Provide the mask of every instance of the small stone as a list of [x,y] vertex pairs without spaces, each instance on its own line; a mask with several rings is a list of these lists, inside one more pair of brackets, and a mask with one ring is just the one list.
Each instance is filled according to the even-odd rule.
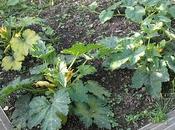
[[5,111],[9,110],[9,107],[7,106],[5,106],[3,110]]

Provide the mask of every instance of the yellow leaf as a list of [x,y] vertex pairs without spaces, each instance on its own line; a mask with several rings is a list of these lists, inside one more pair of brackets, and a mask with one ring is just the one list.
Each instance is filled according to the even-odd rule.
[[25,59],[24,55],[22,55],[18,53],[14,52],[13,57],[14,57],[16,61],[23,61]]
[[23,33],[23,35],[22,33],[24,40],[25,38],[25,41],[28,45],[32,47],[32,45],[38,43],[36,42],[40,40],[39,34],[38,36],[35,31],[28,29],[26,29]]
[[10,42],[11,46],[11,47],[13,51],[22,55],[27,56],[32,47],[32,45],[37,43],[40,38],[35,32],[29,29],[28,29],[24,31],[22,35],[24,37],[22,38],[20,33],[16,33],[14,38],[13,36],[11,40]]
[[12,50],[16,53],[18,53],[18,55],[20,55],[27,56],[29,51],[29,46],[23,41],[19,38],[17,37],[12,37],[11,41],[10,42]]
[[7,28],[5,27],[1,27],[0,30],[0,37],[2,38],[6,38],[6,37],[8,33]]
[[22,65],[22,62],[18,61],[16,61],[13,57],[9,56],[5,56],[2,61],[2,65],[0,65],[4,68],[3,69],[7,71],[11,69],[16,70],[20,70]]

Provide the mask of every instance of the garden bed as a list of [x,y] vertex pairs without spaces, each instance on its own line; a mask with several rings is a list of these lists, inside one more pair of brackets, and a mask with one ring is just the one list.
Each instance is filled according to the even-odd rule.
[[[39,17],[46,20],[46,22],[55,32],[54,36],[47,37],[46,40],[50,38],[49,42],[54,43],[53,45],[57,53],[59,53],[63,50],[69,48],[77,42],[80,42],[88,44],[97,42],[103,38],[112,36],[123,37],[129,36],[136,31],[139,30],[138,24],[131,21],[122,16],[114,17],[106,23],[102,24],[99,19],[99,14],[92,12],[89,9],[85,8],[93,2],[93,0],[85,1],[79,0],[75,1],[71,0],[63,0],[61,1],[55,1],[54,5],[43,9],[39,12]],[[93,74],[83,77],[83,81],[93,80],[98,82],[102,86],[108,90],[112,94],[109,98],[109,104],[114,112],[114,116],[113,116],[116,121],[115,126],[112,130],[135,130],[140,128],[144,126],[150,122],[150,116],[148,116],[148,113],[156,113],[157,111],[154,112],[156,106],[154,102],[158,102],[148,94],[145,88],[134,89],[130,87],[132,83],[132,78],[134,74],[134,70],[124,69],[118,69],[113,71],[105,69],[102,65],[103,61],[99,59],[96,59],[87,63],[91,65],[96,68],[97,71]],[[27,57],[23,63],[22,71],[5,71],[0,68],[0,84],[2,87],[7,85],[11,81],[15,79],[19,76],[25,78],[30,76],[28,69],[33,67],[41,62],[41,61],[35,58]],[[88,128],[87,129],[77,117],[78,116],[70,115],[67,120],[67,124],[63,125],[63,130],[101,130],[95,124]],[[8,106],[8,110],[5,111],[10,118],[14,110],[16,98],[21,94],[19,93],[10,96],[8,102],[3,106]],[[111,5],[114,1],[110,0],[105,0],[103,1],[98,1],[99,5],[97,9],[99,12],[104,9]],[[170,82],[164,84],[164,92],[169,92],[168,88],[172,87],[172,84]],[[41,32],[40,27],[32,25],[30,28],[37,32]],[[170,107],[166,109],[168,111],[175,106],[171,101]],[[75,64],[75,68],[80,64],[80,63]],[[41,128],[33,128],[33,130]],[[174,77],[172,72],[172,79]],[[22,91],[22,93],[26,93]]]

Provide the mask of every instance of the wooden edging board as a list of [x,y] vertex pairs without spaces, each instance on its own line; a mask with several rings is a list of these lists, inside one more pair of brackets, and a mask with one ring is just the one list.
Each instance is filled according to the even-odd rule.
[[8,118],[1,107],[0,105],[0,130],[12,130],[12,127],[10,122]]
[[175,110],[172,111],[168,113],[168,118],[165,122],[154,124],[155,123],[150,123],[147,125],[139,129],[140,130],[175,130]]

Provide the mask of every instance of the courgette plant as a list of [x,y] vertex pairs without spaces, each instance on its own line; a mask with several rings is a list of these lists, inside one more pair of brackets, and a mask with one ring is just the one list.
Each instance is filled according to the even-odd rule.
[[[93,57],[88,54],[101,46],[93,44],[86,45],[79,43],[68,49],[63,50],[62,53],[57,55],[55,49],[51,45],[47,44],[46,45],[41,39],[39,43],[34,45],[30,54],[34,57],[41,59],[42,63],[30,69],[30,77],[25,79],[18,78],[11,83],[3,88],[0,92],[0,98],[1,104],[10,94],[20,92],[24,94],[18,98],[15,104],[15,109],[12,115],[11,119],[15,129],[22,129],[26,128],[31,129],[38,126],[43,130],[57,130],[61,128],[62,124],[66,123],[68,115],[76,115],[83,122],[86,127],[88,127],[95,123],[98,127],[103,128],[111,129],[111,124],[115,124],[113,118],[113,114],[107,102],[108,97],[110,97],[110,93],[104,88],[100,86],[98,82],[89,80],[85,82],[82,78],[87,75],[95,73],[96,69],[92,66],[87,64],[87,61],[91,60]],[[73,64],[77,63],[78,66]]]
[[171,23],[175,16],[174,14],[175,10],[175,6],[172,0],[167,0],[121,0],[117,5],[115,9],[121,9],[119,8],[125,9],[125,16],[130,20],[138,24],[139,28],[137,32],[133,32],[127,36],[122,38],[116,37],[108,37],[98,42],[104,46],[104,48],[99,49],[98,56],[104,59],[103,65],[107,68],[113,70],[126,67],[132,69],[136,70],[134,74],[132,79],[132,83],[131,87],[136,88],[140,88],[144,85],[148,91],[152,96],[157,97],[161,97],[161,92],[162,82],[166,82],[170,80],[169,76],[168,69],[170,69],[175,72],[174,47],[175,36],[174,32],[174,28],[172,28]]
[[0,29],[0,44],[1,42],[0,51],[0,55],[1,55],[0,59],[2,59],[2,63],[1,65],[3,69],[7,71],[10,70],[20,70],[22,66],[22,62],[24,61],[26,56],[30,55],[30,53],[34,44],[38,44],[40,42],[41,36],[33,30],[29,28],[30,26],[35,25],[40,25],[42,28],[46,33],[45,34],[41,34],[44,36],[53,34],[50,29],[50,33],[46,31],[50,28],[49,27],[45,25],[43,20],[40,18],[30,17],[18,18],[14,17],[10,17],[3,21],[3,24],[1,28]]

